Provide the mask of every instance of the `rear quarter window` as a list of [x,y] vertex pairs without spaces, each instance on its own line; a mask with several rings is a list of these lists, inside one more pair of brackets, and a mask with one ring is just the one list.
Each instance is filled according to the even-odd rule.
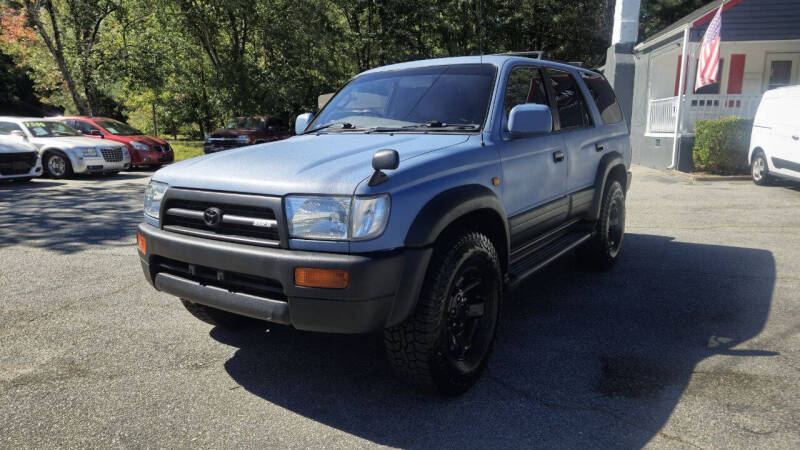
[[622,112],[612,88],[602,75],[582,72],[582,77],[600,113],[604,124],[615,124],[621,122],[623,118]]

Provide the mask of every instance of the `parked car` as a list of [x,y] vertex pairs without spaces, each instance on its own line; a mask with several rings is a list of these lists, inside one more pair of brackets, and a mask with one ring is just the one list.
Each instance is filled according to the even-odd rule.
[[173,150],[167,141],[158,137],[145,134],[139,130],[127,124],[114,119],[99,117],[71,116],[73,117],[62,117],[62,121],[71,127],[76,129],[85,136],[109,140],[122,143],[127,147],[130,154],[132,167],[147,167],[156,168],[174,161],[174,154]]
[[225,126],[207,136],[203,147],[206,154],[251,145],[281,140],[290,137],[288,128],[283,120],[275,117],[249,116],[232,118]]
[[775,178],[782,178],[800,181],[800,122],[795,114],[800,110],[800,86],[790,86],[767,91],[763,96],[755,117],[751,137],[749,156],[753,181],[758,185],[768,184]]
[[318,332],[361,333],[383,330],[388,358],[398,375],[413,385],[450,394],[463,393],[475,382],[485,365],[493,343],[504,292],[574,248],[584,264],[607,270],[617,261],[623,244],[626,193],[631,181],[629,131],[610,85],[600,74],[568,65],[505,55],[427,60],[376,68],[354,77],[315,117],[305,113],[296,119],[296,137],[229,153],[206,155],[156,171],[144,195],[144,221],[138,228],[139,253],[145,276],[156,289],[179,297],[188,311],[201,320],[225,327],[237,327],[242,315]]
[[0,133],[15,136],[22,141],[29,143],[39,150],[45,173],[55,179],[68,177],[75,173],[115,173],[129,168],[131,163],[130,156],[124,145],[111,141],[100,141],[82,136],[78,131],[55,119],[11,117],[0,117]]
[[23,182],[27,182],[42,174],[42,168],[41,161],[37,149],[31,145],[22,141],[19,137],[7,135],[0,128],[0,180],[13,180]]

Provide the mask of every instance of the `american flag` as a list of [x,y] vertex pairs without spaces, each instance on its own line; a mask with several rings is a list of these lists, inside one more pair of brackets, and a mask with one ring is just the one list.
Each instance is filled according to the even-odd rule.
[[719,60],[720,52],[721,38],[722,14],[724,2],[720,6],[705,33],[703,40],[699,59],[695,91],[707,85],[712,84],[718,81]]

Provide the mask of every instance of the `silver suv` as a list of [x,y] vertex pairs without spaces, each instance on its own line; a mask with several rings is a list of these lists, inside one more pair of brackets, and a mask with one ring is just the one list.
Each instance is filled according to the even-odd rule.
[[31,144],[39,150],[45,171],[50,177],[58,179],[68,177],[75,173],[117,173],[130,167],[131,161],[128,151],[123,144],[84,137],[76,130],[56,120],[38,118],[0,117],[0,135],[8,135],[17,136],[19,140]]

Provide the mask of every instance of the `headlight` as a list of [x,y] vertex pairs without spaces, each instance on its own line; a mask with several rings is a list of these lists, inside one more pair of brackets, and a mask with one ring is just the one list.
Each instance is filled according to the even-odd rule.
[[383,232],[389,217],[390,203],[388,194],[374,197],[312,196],[286,196],[286,214],[290,235],[295,238],[333,240],[363,240],[375,238]]
[[158,219],[162,201],[164,194],[168,188],[168,184],[151,180],[145,190],[144,197],[144,213],[153,218]]
[[241,142],[246,142],[249,140],[249,136],[245,135],[241,135],[237,137],[237,140]]
[[94,148],[87,147],[83,147],[79,149],[81,153],[82,156],[87,157],[94,157],[98,156],[97,150]]
[[142,151],[149,151],[149,146],[146,145],[146,144],[139,142],[134,141],[130,144],[137,150]]

